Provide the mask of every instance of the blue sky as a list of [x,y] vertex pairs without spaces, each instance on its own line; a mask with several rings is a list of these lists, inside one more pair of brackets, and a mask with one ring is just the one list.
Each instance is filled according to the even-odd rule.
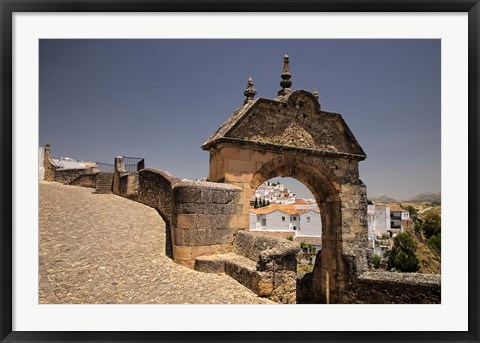
[[[274,98],[279,89],[283,55],[289,54],[293,89],[318,90],[323,110],[340,112],[368,156],[360,165],[360,177],[366,184],[369,197],[384,193],[394,198],[404,199],[426,191],[440,191],[441,164],[440,105],[440,40],[199,40],[40,40],[40,113],[39,146],[51,142],[54,157],[69,156],[80,160],[112,163],[115,155],[145,157],[147,167],[166,170],[181,178],[195,179],[207,176],[209,155],[199,147],[243,102],[247,78],[252,75],[258,97]],[[299,196],[311,197],[302,189],[297,189]]]

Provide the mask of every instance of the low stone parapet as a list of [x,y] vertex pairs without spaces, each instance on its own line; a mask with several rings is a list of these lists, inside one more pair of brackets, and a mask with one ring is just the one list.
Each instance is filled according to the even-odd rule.
[[377,272],[366,272],[361,274],[356,281],[354,298],[357,303],[408,304],[441,304],[441,276],[437,274],[403,273],[375,271]]
[[195,270],[213,273],[225,273],[233,278],[260,296],[265,297],[280,303],[296,303],[296,255],[300,250],[299,244],[274,237],[260,237],[248,232],[240,231],[235,236],[233,253],[197,257],[195,263]]
[[89,173],[91,174],[86,174],[80,175],[72,181],[71,180],[70,185],[85,187],[91,188],[95,188],[97,179],[98,173]]
[[72,183],[73,181],[81,176],[89,173],[89,169],[57,169],[56,171],[55,169],[55,174],[54,181],[64,184],[68,185]]

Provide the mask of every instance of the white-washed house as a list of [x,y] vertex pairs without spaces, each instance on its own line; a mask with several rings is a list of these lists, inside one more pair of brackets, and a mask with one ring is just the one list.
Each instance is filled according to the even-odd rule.
[[300,203],[285,205],[275,204],[255,209],[251,207],[250,214],[250,231],[279,232],[290,232],[293,237],[301,236],[310,237],[321,237],[322,224],[319,210],[316,205]]

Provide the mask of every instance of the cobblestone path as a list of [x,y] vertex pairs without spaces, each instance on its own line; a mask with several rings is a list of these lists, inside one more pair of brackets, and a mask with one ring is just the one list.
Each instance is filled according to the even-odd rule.
[[223,274],[212,274],[200,273],[175,263],[165,255],[165,224],[154,209],[112,194],[92,194],[94,189],[71,186],[67,186],[52,182],[40,182],[40,228],[39,303],[46,303],[168,303],[172,304],[189,303],[241,303],[245,304],[272,303],[268,300],[260,298],[231,278]]

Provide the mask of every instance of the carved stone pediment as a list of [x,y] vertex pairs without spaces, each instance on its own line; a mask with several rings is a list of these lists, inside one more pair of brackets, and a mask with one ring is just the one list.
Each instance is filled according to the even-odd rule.
[[272,148],[279,147],[284,147],[313,150],[319,152],[323,152],[354,155],[363,160],[366,156],[340,114],[321,111],[320,105],[315,97],[307,91],[297,90],[285,96],[280,96],[272,100],[259,98],[236,111],[227,121],[202,147],[207,150],[221,141],[225,142],[231,139],[237,142],[242,141],[253,144],[257,143],[263,146],[267,145]]

